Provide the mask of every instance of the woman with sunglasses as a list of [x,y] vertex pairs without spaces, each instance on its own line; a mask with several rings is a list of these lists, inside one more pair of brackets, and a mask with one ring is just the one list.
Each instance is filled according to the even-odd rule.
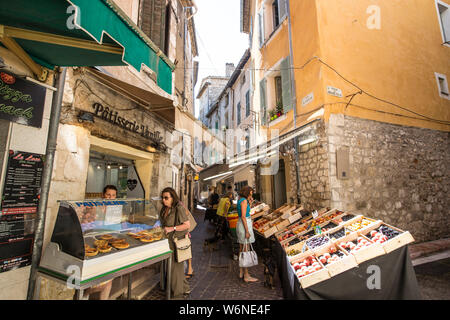
[[185,210],[173,188],[167,187],[161,192],[162,204],[163,205],[160,214],[161,223],[169,242],[170,249],[174,252],[172,255],[171,282],[171,289],[174,299],[183,298],[183,295],[188,295],[191,291],[188,283],[185,277],[184,268],[184,262],[178,263],[175,258],[175,247],[174,238],[181,239],[186,237],[190,227],[190,223]]

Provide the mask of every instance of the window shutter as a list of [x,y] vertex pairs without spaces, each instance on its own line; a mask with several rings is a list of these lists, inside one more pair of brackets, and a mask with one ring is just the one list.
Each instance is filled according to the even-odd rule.
[[260,111],[261,123],[262,125],[266,125],[267,119],[267,112],[266,97],[266,93],[267,81],[268,80],[264,79],[260,81]]
[[262,43],[263,45],[265,39],[264,38],[264,8],[262,7],[259,12],[258,16],[259,24],[259,46],[262,47]]
[[286,0],[277,0],[278,2],[279,19],[280,23],[283,21],[287,13],[287,7]]
[[282,89],[283,111],[285,113],[292,109],[292,104],[291,83],[291,77],[290,66],[289,57],[286,57],[281,63],[281,73]]
[[166,7],[165,0],[141,0],[140,6],[139,19],[139,26],[142,30],[161,50],[165,50],[166,30]]

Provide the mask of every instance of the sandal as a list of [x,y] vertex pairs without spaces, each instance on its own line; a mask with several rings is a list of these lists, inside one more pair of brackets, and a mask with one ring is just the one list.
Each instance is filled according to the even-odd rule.
[[244,277],[243,280],[245,283],[254,282],[260,281],[256,278],[254,278],[250,276],[248,278]]
[[194,272],[190,274],[188,273],[185,274],[186,279],[190,279],[191,278],[195,275]]

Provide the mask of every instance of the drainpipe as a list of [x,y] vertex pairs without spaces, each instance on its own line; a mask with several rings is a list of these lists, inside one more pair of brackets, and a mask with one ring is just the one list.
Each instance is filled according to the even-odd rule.
[[[290,64],[291,68],[290,72],[291,76],[291,96],[293,108],[293,113],[294,131],[296,128],[297,108],[297,104],[296,91],[294,65],[293,56],[292,33],[292,27],[290,7],[290,0],[286,0],[286,9],[288,17],[288,24],[289,46]],[[294,156],[296,172],[296,178],[298,190],[300,190],[299,171],[299,167],[298,169],[297,163],[299,163],[298,137],[294,137],[294,142],[295,156]],[[300,200],[298,196],[298,191],[295,197],[298,203],[300,203]]]
[[27,296],[27,300],[32,300],[34,295],[35,285],[37,274],[37,269],[41,258],[45,225],[46,212],[54,160],[59,125],[66,74],[66,68],[62,67],[59,72],[55,74],[56,90],[53,94],[47,141],[46,154],[42,179],[41,188],[41,192],[37,215],[37,226],[35,234],[35,238],[33,247],[31,268]]

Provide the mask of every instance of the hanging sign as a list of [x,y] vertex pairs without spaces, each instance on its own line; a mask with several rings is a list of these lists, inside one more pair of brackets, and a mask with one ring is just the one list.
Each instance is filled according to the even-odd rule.
[[34,127],[41,128],[42,123],[46,90],[44,87],[34,83],[17,77],[11,74],[4,72],[0,72],[0,119],[3,119],[21,124]]

